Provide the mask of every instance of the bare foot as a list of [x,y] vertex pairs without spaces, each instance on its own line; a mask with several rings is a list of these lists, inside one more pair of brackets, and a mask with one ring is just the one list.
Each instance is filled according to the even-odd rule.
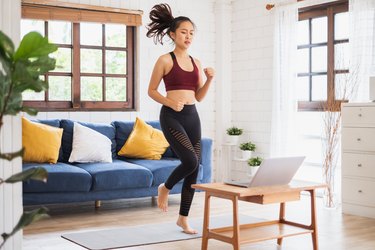
[[157,202],[158,206],[163,212],[167,212],[168,210],[168,200],[169,190],[165,187],[164,183],[163,183],[158,186],[158,195]]
[[190,225],[189,225],[187,220],[187,216],[185,216],[179,215],[179,217],[176,224],[182,228],[184,233],[189,234],[197,234],[198,232],[198,231],[190,227]]

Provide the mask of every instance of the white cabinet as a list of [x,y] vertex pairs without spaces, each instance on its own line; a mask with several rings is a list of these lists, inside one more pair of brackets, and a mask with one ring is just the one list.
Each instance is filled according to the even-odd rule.
[[347,103],[342,105],[342,192],[342,209],[343,213],[375,218],[375,129],[375,103]]

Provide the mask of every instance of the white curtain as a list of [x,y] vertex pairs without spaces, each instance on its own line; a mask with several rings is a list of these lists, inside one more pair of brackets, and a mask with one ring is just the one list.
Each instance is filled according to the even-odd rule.
[[297,103],[295,91],[296,87],[297,74],[296,70],[297,66],[297,36],[298,14],[297,4],[290,4],[275,8],[275,25],[274,58],[274,64],[273,85],[272,89],[273,93],[272,118],[270,148],[270,157],[291,155],[295,153],[296,139],[296,131],[295,127],[297,110]]
[[369,101],[369,76],[375,76],[375,0],[349,0],[350,31],[349,37],[349,41],[351,52],[350,71],[355,74],[355,78],[357,82],[358,89],[357,94],[353,99],[356,101]]

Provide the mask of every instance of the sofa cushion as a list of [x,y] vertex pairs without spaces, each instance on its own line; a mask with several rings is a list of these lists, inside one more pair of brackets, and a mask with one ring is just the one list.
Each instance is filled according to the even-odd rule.
[[[139,165],[148,169],[152,172],[153,176],[153,181],[152,185],[155,186],[165,182],[173,170],[180,164],[181,164],[180,160],[178,160],[174,158],[163,158],[160,160],[156,160],[134,159],[127,159],[127,161]],[[202,166],[200,164],[200,169],[197,180],[202,180],[203,176]]]
[[[62,139],[63,161],[64,162],[68,162],[72,149],[73,132],[74,122],[75,121],[69,120],[64,119],[60,121],[61,127],[62,128],[64,129]],[[90,128],[106,136],[110,139],[112,143],[111,147],[112,157],[115,158],[116,156],[116,147],[115,132],[115,128],[111,125],[105,124],[93,123],[77,122],[82,125]]]
[[52,126],[31,121],[24,117],[22,117],[22,144],[25,150],[23,160],[27,162],[50,163],[56,163],[59,156],[59,152],[61,144],[61,140],[63,131],[61,128],[57,128]]
[[45,183],[40,181],[30,180],[23,183],[23,192],[29,192],[27,193],[36,192],[44,193],[51,192],[87,192],[90,190],[92,181],[91,175],[86,171],[82,169],[69,164],[59,162],[56,164],[46,164],[24,163],[23,166],[23,171],[35,167],[42,167],[46,169],[48,173],[47,182]]
[[153,179],[151,171],[141,166],[127,162],[116,159],[114,159],[112,163],[80,163],[74,164],[79,168],[81,168],[90,173],[92,177],[92,191],[114,190],[119,189],[133,188],[150,187]]
[[[60,128],[60,119],[45,119],[47,120],[39,119],[35,119],[37,120],[33,120],[31,121],[36,122],[48,125],[55,127]],[[63,156],[62,145],[59,150],[59,154],[58,161],[59,162],[63,161]]]
[[124,145],[118,153],[118,155],[127,157],[132,158],[147,159],[154,160],[159,160],[163,154],[169,146],[169,144],[165,138],[162,131],[158,129],[154,128],[150,125],[145,123],[144,121],[137,117],[132,131]]
[[[119,152],[125,143],[133,129],[134,125],[134,122],[126,121],[113,121],[111,124],[115,127],[116,133],[116,146],[117,144],[116,152]],[[177,158],[177,157],[173,152],[169,146],[162,156],[163,157],[170,157]],[[161,130],[161,127],[159,121],[147,121],[149,122],[145,122],[150,125],[154,128]]]

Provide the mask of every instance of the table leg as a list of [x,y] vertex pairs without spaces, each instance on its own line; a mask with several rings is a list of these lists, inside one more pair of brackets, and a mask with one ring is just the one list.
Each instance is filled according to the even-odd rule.
[[[279,222],[281,222],[285,221],[285,204],[283,201],[281,204],[280,202],[279,218]],[[283,238],[278,238],[277,240],[277,244],[280,245],[282,244]]]
[[313,231],[312,234],[312,238],[313,248],[314,250],[318,250],[318,236],[317,227],[316,210],[315,193],[315,189],[309,191],[311,199],[311,227]]
[[208,191],[206,191],[205,196],[204,214],[202,238],[202,244],[201,249],[203,250],[207,250],[208,246],[208,232],[209,228],[210,210],[210,199],[211,197]]
[[240,234],[240,229],[238,217],[238,197],[236,196],[232,198],[233,206],[233,239],[232,237],[233,242],[232,242],[234,250],[239,250],[240,248],[240,240],[239,242]]

